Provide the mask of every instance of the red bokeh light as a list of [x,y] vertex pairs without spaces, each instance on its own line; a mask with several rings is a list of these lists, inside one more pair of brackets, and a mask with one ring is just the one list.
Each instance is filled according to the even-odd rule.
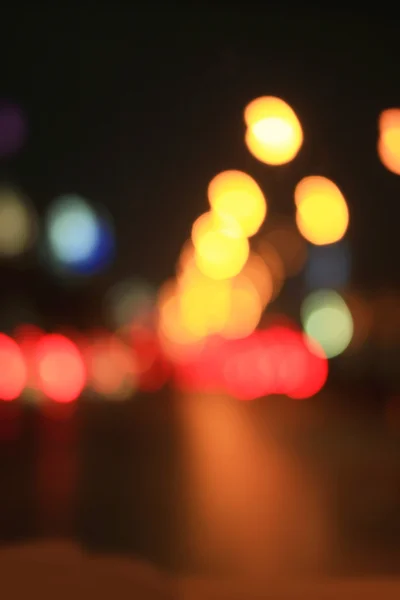
[[27,372],[26,366],[23,355],[20,348],[17,343],[5,334],[0,333],[0,400],[10,401],[19,397],[23,390],[26,382]]
[[45,334],[41,329],[36,326],[28,324],[24,324],[17,328],[14,333],[14,337],[22,351],[27,369],[27,376],[26,387],[33,389],[38,390],[39,386],[36,361],[36,346],[38,342]]
[[321,347],[313,340],[308,339],[304,335],[303,342],[307,351],[306,355],[307,361],[307,365],[304,370],[304,378],[299,386],[289,394],[294,399],[304,399],[315,395],[322,389],[326,382],[328,377],[328,361]]
[[240,400],[250,400],[273,394],[283,394],[295,399],[307,398],[317,393],[325,384],[328,373],[328,363],[321,350],[309,342],[301,332],[290,326],[278,324],[256,332],[244,339],[227,341],[207,341],[201,354],[190,364],[176,366],[176,381],[181,389],[208,392],[225,392]]
[[86,380],[86,373],[83,359],[76,345],[70,340],[64,336],[59,334],[50,334],[42,337],[37,343],[35,352],[39,382],[41,389],[47,397],[57,402],[66,403],[76,400],[84,388]]

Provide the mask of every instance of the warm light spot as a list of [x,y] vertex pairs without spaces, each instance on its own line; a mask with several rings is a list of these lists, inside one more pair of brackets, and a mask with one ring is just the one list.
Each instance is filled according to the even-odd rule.
[[322,177],[307,177],[298,184],[295,191],[295,201],[297,206],[296,219],[297,227],[305,239],[316,245],[330,244],[338,241],[345,235],[349,222],[349,211],[345,200],[340,190],[333,182]]
[[27,374],[26,366],[23,355],[20,348],[17,343],[5,334],[0,333],[0,400],[10,401],[19,397],[23,390],[26,382]]
[[385,167],[390,171],[397,175],[400,175],[400,128],[397,130],[389,130],[379,138],[377,148],[379,158]]
[[377,149],[380,160],[387,169],[400,176],[400,108],[392,108],[382,112],[379,118],[379,133]]
[[343,298],[336,292],[332,290],[320,290],[310,294],[304,301],[301,308],[301,314],[303,326],[305,331],[309,337],[317,341],[321,346],[328,358],[334,357],[342,353],[347,347],[352,339],[353,331],[353,323],[352,316]]
[[26,251],[33,241],[36,230],[36,216],[25,198],[15,190],[11,188],[2,187],[0,190],[0,255],[7,257],[14,257]]
[[182,346],[194,344],[200,340],[202,336],[197,336],[188,331],[183,322],[179,296],[176,289],[169,281],[169,285],[163,288],[160,293],[158,305],[159,319],[159,332],[162,341],[166,342],[169,347],[170,343],[174,346]]
[[88,372],[90,385],[94,391],[103,396],[109,397],[113,399],[124,399],[130,396],[135,389],[137,384],[137,371],[132,350],[115,336],[110,335],[100,338],[94,339],[85,353],[88,367]]
[[18,327],[14,332],[14,338],[18,344],[22,352],[26,366],[27,372],[27,377],[24,394],[24,397],[34,401],[36,401],[41,394],[39,378],[38,377],[36,359],[36,346],[38,342],[45,334],[41,329],[33,325],[25,324]]
[[246,276],[241,274],[233,280],[231,289],[230,302],[225,313],[225,323],[221,330],[221,335],[226,338],[231,339],[242,338],[251,334],[256,328],[260,320],[263,309],[263,306],[257,288]]
[[305,200],[311,197],[315,196],[324,198],[326,196],[333,196],[342,197],[342,194],[339,189],[333,181],[323,176],[307,176],[300,180],[300,182],[296,185],[294,193],[294,200],[297,207]]
[[284,394],[296,399],[301,399],[311,397],[321,390],[326,381],[328,373],[328,367],[326,358],[322,352],[312,344],[299,332],[287,326],[276,325],[264,330],[258,330],[248,337],[235,343],[228,343],[224,353],[223,370],[228,392],[240,400],[250,400],[272,394]]
[[304,377],[299,385],[289,393],[290,397],[294,399],[304,399],[312,397],[322,390],[328,378],[328,364],[327,357],[321,346],[315,340],[303,335],[303,341],[306,351],[306,364],[304,368]]
[[232,222],[236,222],[240,228],[243,236],[250,237],[258,231],[265,219],[267,211],[266,201],[262,191],[256,182],[247,174],[240,171],[231,170],[222,172],[213,178],[208,187],[208,196],[210,205],[215,213],[226,222],[225,233],[233,227]]
[[291,107],[281,99],[274,97],[263,97],[255,99],[245,108],[244,117],[248,128],[245,137],[245,142],[250,152],[260,161],[272,165],[281,165],[290,162],[298,153],[303,142],[303,133],[299,120]]
[[246,262],[249,255],[249,244],[247,238],[234,238],[225,235],[219,232],[208,232],[198,243],[196,255],[196,263],[200,271],[205,275],[213,279],[225,279],[233,277],[239,273]]
[[381,112],[378,122],[379,132],[382,133],[391,129],[400,129],[400,108],[390,108],[385,110]]
[[86,379],[86,374],[83,359],[76,345],[70,340],[63,335],[55,334],[50,334],[42,337],[38,342],[36,348],[36,358],[40,385],[43,392],[51,399],[57,402],[66,403],[76,400],[84,388]]
[[224,216],[219,215],[212,211],[205,212],[197,218],[192,227],[191,238],[193,245],[196,248],[201,239],[209,232],[219,232],[225,235],[230,236],[235,238],[242,237],[242,232],[241,228],[236,220],[228,215]]
[[257,291],[263,309],[269,303],[274,293],[274,277],[270,269],[261,256],[254,252],[251,252],[247,261],[238,277],[243,277],[248,279]]
[[180,281],[180,286],[179,299],[183,325],[192,335],[200,337],[205,337],[220,332],[226,322],[231,303],[231,285],[229,280],[219,280],[211,279],[203,274],[197,269],[193,268],[182,277]]

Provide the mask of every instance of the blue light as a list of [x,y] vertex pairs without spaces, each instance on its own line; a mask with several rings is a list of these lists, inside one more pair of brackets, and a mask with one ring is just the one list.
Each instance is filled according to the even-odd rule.
[[74,271],[75,273],[83,275],[90,275],[100,271],[107,267],[113,260],[115,253],[115,243],[112,229],[109,223],[105,220],[100,220],[98,224],[98,235],[96,247],[94,248],[92,253],[83,260],[69,265],[69,269]]
[[114,256],[114,237],[111,225],[106,218],[101,218],[85,199],[77,195],[66,195],[58,198],[52,206],[48,214],[47,225],[47,238],[48,252],[56,269],[82,275],[90,275],[107,266]]

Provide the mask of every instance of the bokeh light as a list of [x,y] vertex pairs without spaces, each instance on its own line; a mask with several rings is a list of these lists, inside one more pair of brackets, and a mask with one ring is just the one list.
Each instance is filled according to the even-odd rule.
[[206,276],[195,267],[191,268],[178,280],[179,286],[178,290],[182,324],[191,335],[201,338],[215,333],[219,333],[224,326],[226,322],[231,302],[231,285],[229,280],[223,279],[218,280],[212,279]]
[[89,344],[85,351],[85,357],[88,373],[88,382],[90,387],[97,393],[103,397],[118,400],[122,400],[130,397],[137,387],[138,380],[137,365],[135,364],[134,355],[131,348],[120,340],[115,336],[110,334],[105,334],[100,336],[96,335],[92,336]]
[[3,157],[14,154],[20,150],[24,143],[26,138],[27,132],[26,120],[21,108],[11,103],[2,101],[0,104],[0,157]]
[[318,176],[310,176],[301,180],[295,188],[295,202],[297,207],[296,216],[297,227],[305,239],[316,245],[323,245],[337,242],[345,235],[349,222],[349,211],[343,195],[337,186],[327,178]]
[[296,399],[310,398],[323,388],[328,376],[328,366],[326,358],[320,347],[291,325],[274,325],[266,329],[258,330],[243,338],[227,340],[210,339],[203,347],[199,355],[195,356],[191,362],[177,365],[177,383],[183,390],[207,393],[226,393],[239,400],[251,400],[274,394],[287,395]]
[[37,227],[36,216],[32,208],[25,197],[15,189],[6,186],[0,187],[0,256],[9,257],[13,257],[19,255],[28,249],[33,242]]
[[242,279],[247,279],[253,286],[256,290],[262,306],[264,309],[272,298],[274,294],[275,285],[274,280],[274,275],[267,264],[260,255],[255,252],[251,252],[247,261],[238,277]]
[[67,268],[76,273],[89,274],[103,267],[112,258],[114,246],[114,237],[110,222],[105,217],[101,218],[88,202],[83,198],[77,195],[65,195],[56,199],[51,206],[47,216],[47,236],[50,254],[57,264]]
[[232,224],[235,220],[241,230],[243,236],[250,237],[254,235],[259,229],[264,221],[267,213],[267,204],[263,193],[261,189],[254,179],[247,174],[243,172],[235,170],[228,170],[220,173],[212,179],[208,187],[208,197],[210,205],[214,212],[227,223],[228,233],[233,226]]
[[246,145],[253,156],[262,162],[271,165],[283,165],[293,160],[298,153],[303,143],[303,132],[299,121],[293,109],[282,99],[270,96],[256,98],[245,109],[244,116],[247,127],[245,138]]
[[263,304],[256,286],[246,275],[241,274],[232,280],[230,292],[228,297],[229,301],[225,314],[225,322],[220,330],[221,335],[225,338],[230,339],[242,338],[251,334],[256,328],[260,320],[263,310]]
[[47,334],[40,339],[37,344],[35,350],[39,383],[42,391],[49,398],[57,402],[66,403],[76,400],[81,393],[86,383],[86,372],[84,362],[80,352],[76,345],[70,340],[64,336],[59,334]]
[[328,358],[332,358],[342,353],[350,343],[353,333],[353,322],[351,313],[344,300],[336,291],[325,289],[310,293],[303,302],[301,308],[301,316],[304,329],[308,336],[316,341],[320,344]]
[[351,253],[348,245],[343,239],[339,242],[323,246],[312,246],[309,248],[308,259],[305,271],[305,280],[308,288],[312,290],[319,288],[329,288],[338,289],[346,287],[350,281],[351,271]]
[[241,237],[235,238],[216,231],[210,231],[203,236],[199,241],[196,250],[196,263],[200,271],[205,275],[213,279],[225,279],[233,277],[239,273],[247,261],[249,254],[249,244],[247,238]]
[[23,355],[19,346],[13,339],[0,332],[0,400],[9,401],[14,400],[20,396],[23,391],[26,382],[27,374],[26,366]]
[[377,149],[379,157],[384,166],[390,171],[400,176],[400,108],[392,108],[384,111],[380,114],[378,126],[379,126],[379,132]]
[[98,233],[97,244],[93,249],[92,253],[87,255],[86,259],[71,263],[67,266],[77,274],[89,276],[103,270],[110,265],[114,257],[115,251],[115,238],[113,228],[110,220],[104,217],[98,219]]
[[171,360],[179,362],[184,361],[193,354],[198,354],[198,349],[202,347],[202,336],[191,335],[185,326],[182,319],[182,314],[180,306],[179,297],[173,293],[169,296],[165,295],[159,303],[159,319],[158,332],[161,346],[164,352]]
[[38,327],[31,324],[23,324],[15,329],[13,336],[22,351],[27,371],[27,376],[24,393],[24,398],[35,402],[41,397],[42,393],[37,369],[36,352],[36,348],[38,341],[46,334]]
[[201,240],[209,231],[220,232],[225,235],[230,236],[235,238],[242,237],[242,229],[236,220],[228,215],[219,215],[212,211],[205,212],[197,218],[192,227],[191,238],[194,247],[196,247]]

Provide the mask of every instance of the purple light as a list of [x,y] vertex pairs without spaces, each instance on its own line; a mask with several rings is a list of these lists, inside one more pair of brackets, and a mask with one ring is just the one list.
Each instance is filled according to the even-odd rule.
[[0,102],[0,157],[4,157],[15,153],[20,150],[24,143],[26,138],[26,125],[24,116],[21,110],[15,105],[4,102]]

